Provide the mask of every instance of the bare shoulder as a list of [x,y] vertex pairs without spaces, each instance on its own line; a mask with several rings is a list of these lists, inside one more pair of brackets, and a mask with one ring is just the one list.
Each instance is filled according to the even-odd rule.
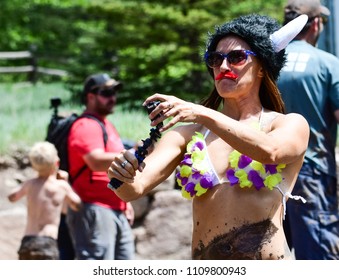
[[300,114],[296,113],[289,113],[287,114],[279,114],[279,116],[277,119],[277,121],[287,122],[289,125],[293,126],[297,126],[308,130],[309,129],[309,125],[305,117]]
[[288,113],[286,114],[282,114],[288,119],[290,119],[302,121],[307,123],[307,122],[304,116],[298,113]]
[[22,188],[28,188],[34,186],[38,183],[38,179],[36,178],[33,178],[29,179],[23,182],[22,184]]
[[205,129],[204,128],[202,125],[198,124],[188,124],[184,125],[181,125],[176,127],[170,131],[165,134],[169,134],[171,137],[175,134],[180,135],[185,141],[186,142],[190,140],[193,134],[194,136],[195,132],[201,132]]
[[293,126],[291,125],[296,125],[302,127],[306,128],[304,129],[309,129],[309,126],[307,120],[300,114],[296,113],[292,113],[284,114],[272,111],[268,111],[266,115],[269,117],[265,118],[274,125],[285,125],[287,124]]
[[73,189],[72,188],[68,182],[69,181],[67,181],[63,179],[57,179],[56,178],[55,183],[59,188],[61,187],[63,189],[68,191],[69,189]]
[[51,177],[43,184],[42,188],[45,189],[45,190],[55,194],[64,195],[72,189],[68,182],[69,181],[67,181],[63,179],[58,179],[54,177]]
[[31,178],[33,179],[29,179],[23,183],[22,187],[27,189],[27,191],[31,190],[32,189],[36,189],[43,186],[43,182],[38,178]]

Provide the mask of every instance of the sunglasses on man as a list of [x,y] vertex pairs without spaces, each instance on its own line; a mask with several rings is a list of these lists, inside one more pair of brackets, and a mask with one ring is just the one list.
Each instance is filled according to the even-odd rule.
[[314,21],[315,18],[321,18],[322,20],[323,25],[327,25],[328,21],[328,17],[322,14],[315,16],[308,19],[308,25],[310,25],[310,23]]
[[117,94],[116,90],[112,87],[110,88],[98,88],[92,89],[92,93],[105,97],[111,97]]
[[328,17],[324,15],[321,14],[320,16],[322,19],[323,24],[326,25],[327,25],[328,21]]
[[257,55],[253,52],[249,50],[233,50],[228,53],[224,54],[220,52],[207,51],[204,56],[204,59],[207,65],[211,68],[213,68],[220,67],[225,59],[227,59],[227,62],[232,65],[237,65],[246,61],[248,57],[248,55],[252,55],[255,56]]

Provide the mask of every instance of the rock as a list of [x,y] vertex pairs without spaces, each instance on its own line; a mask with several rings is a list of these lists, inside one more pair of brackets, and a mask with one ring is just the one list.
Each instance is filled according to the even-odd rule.
[[135,214],[135,218],[136,220],[144,217],[144,216],[148,211],[150,207],[154,194],[155,194],[160,191],[171,190],[173,190],[175,185],[175,177],[174,173],[168,177],[165,181],[160,184],[155,188],[148,193],[147,195],[136,200],[131,202],[133,206]]
[[150,207],[151,201],[151,197],[149,196],[145,196],[131,202],[134,210],[135,216],[135,220],[137,220],[143,218],[148,211]]
[[14,158],[6,155],[0,157],[0,168],[1,170],[4,169],[11,167],[16,167],[16,162]]
[[140,229],[136,229],[134,232],[136,236],[136,251],[138,259],[190,259],[191,251],[192,216],[191,209],[191,202],[182,198],[180,191],[176,190],[170,190],[156,192],[149,211],[142,224]]
[[149,195],[152,195],[160,191],[169,190],[173,190],[175,186],[175,173],[173,172],[169,177],[155,188],[154,189],[150,191]]

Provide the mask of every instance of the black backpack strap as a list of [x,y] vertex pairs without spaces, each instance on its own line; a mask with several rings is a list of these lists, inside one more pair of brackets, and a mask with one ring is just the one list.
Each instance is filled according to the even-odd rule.
[[79,176],[87,167],[87,166],[85,163],[83,167],[82,165],[82,167],[77,173],[74,177],[70,177],[69,175],[69,180],[72,185],[73,183]]
[[[108,142],[108,137],[106,129],[104,123],[100,120],[94,116],[89,114],[84,114],[86,113],[82,114],[79,118],[83,118],[84,117],[92,119],[98,122],[99,126],[100,125],[102,129],[104,143],[104,147],[106,148],[107,140]],[[87,167],[86,163],[76,174],[74,177],[70,178],[70,182],[73,183],[81,174]]]

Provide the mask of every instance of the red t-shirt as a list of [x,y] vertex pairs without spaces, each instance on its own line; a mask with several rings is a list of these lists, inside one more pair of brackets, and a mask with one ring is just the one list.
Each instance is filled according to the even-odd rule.
[[[101,119],[107,130],[108,140],[105,148],[104,143],[103,132],[99,123],[95,120],[86,117],[78,119],[72,126],[69,134],[68,143],[69,171],[70,177],[74,177],[85,164],[83,157],[93,150],[99,148],[109,152],[120,152],[124,147],[119,135],[114,126],[106,119],[105,120]],[[116,196],[117,195],[107,187],[109,180],[106,171],[92,171],[87,167],[75,180],[72,185],[73,188],[80,197],[83,202],[93,203],[99,205],[116,210],[126,210],[126,203]]]

